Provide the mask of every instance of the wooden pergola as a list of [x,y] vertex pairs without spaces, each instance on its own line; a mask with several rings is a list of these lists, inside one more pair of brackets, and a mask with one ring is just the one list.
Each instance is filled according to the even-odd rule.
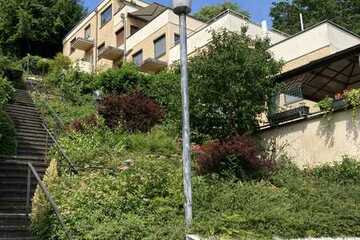
[[332,97],[339,93],[342,93],[344,90],[356,88],[360,88],[360,65],[359,61],[360,45],[355,46],[320,59],[298,68],[282,74],[277,78],[278,82],[284,83],[284,93],[287,91],[291,92],[294,89],[301,89],[302,98],[317,102],[327,96]]

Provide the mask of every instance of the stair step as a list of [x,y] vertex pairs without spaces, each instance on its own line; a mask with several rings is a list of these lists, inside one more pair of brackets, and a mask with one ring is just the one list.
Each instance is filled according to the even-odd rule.
[[39,125],[40,126],[34,126],[20,125],[16,125],[17,131],[18,132],[22,133],[23,132],[41,133],[46,133],[46,130]]
[[53,140],[49,137],[46,138],[46,134],[45,136],[43,135],[36,136],[28,135],[18,135],[17,137],[17,141],[20,142],[28,142],[26,143],[31,142],[29,143],[34,142],[39,142],[43,143],[44,141],[44,143],[49,142],[53,142]]
[[10,238],[15,238],[24,239],[24,237],[28,238],[31,237],[31,234],[29,226],[24,225],[24,226],[19,225],[21,226],[13,225],[15,226],[0,226],[0,239],[3,238],[7,239]]
[[19,129],[21,130],[17,130],[16,135],[17,136],[25,136],[30,137],[28,136],[39,137],[46,137],[46,135],[47,133],[45,129],[38,130],[26,129]]
[[[0,192],[0,194],[5,196],[12,197],[22,197],[27,195],[27,190],[21,189],[1,189]],[[33,196],[36,189],[34,188],[32,188],[30,193],[31,193],[32,197]],[[1,215],[0,218],[1,220]]]
[[40,113],[36,111],[26,111],[22,109],[7,109],[6,112],[10,115],[17,115],[29,117],[40,117]]
[[[24,225],[28,224],[30,219],[29,218],[27,214],[16,214],[4,213],[0,213],[0,225],[4,226],[13,225]],[[1,240],[1,237],[0,239]]]

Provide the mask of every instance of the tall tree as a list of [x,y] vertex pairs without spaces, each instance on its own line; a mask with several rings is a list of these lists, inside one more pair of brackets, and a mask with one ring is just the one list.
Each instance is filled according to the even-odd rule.
[[83,7],[79,0],[0,0],[0,51],[4,54],[20,57],[24,56],[29,53],[35,55],[39,55],[45,57],[49,57],[53,56],[62,49],[62,40],[66,33],[84,16],[85,12]]
[[240,9],[240,7],[238,4],[231,2],[226,2],[222,4],[209,5],[202,7],[199,11],[194,14],[195,17],[205,22],[210,20],[222,12],[228,9],[233,10],[242,14],[248,17],[250,17],[250,14],[244,10]]
[[360,35],[360,0],[282,0],[280,1],[274,2],[270,14],[273,19],[273,26],[277,29],[291,34],[295,34],[301,30],[300,25],[299,13],[303,13],[305,27],[308,27],[327,19],[332,21]]

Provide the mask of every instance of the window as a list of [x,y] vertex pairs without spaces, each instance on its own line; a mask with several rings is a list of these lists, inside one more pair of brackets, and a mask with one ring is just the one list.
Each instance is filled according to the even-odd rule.
[[141,50],[139,51],[133,55],[133,60],[134,64],[138,65],[136,66],[141,66],[143,62],[143,50]]
[[70,45],[70,53],[71,55],[74,51],[75,52],[76,49],[73,47],[74,42],[75,44],[76,38],[75,38],[71,40]]
[[180,41],[180,35],[175,33],[174,36],[174,43],[175,45],[179,43]]
[[116,32],[116,37],[117,47],[121,46],[124,42],[124,28],[122,28]]
[[85,32],[84,37],[86,39],[90,39],[91,37],[91,25],[89,25],[85,28]]
[[163,36],[162,36],[154,41],[154,52],[155,58],[159,58],[165,54],[166,52],[166,38],[164,34]]
[[140,28],[136,26],[132,25],[130,27],[130,35],[132,35],[136,33]]
[[289,104],[303,100],[303,97],[302,90],[299,86],[299,88],[295,88],[288,90],[285,94],[284,92],[285,100],[285,104]]
[[112,6],[111,4],[108,8],[101,13],[101,27],[102,27],[112,19]]

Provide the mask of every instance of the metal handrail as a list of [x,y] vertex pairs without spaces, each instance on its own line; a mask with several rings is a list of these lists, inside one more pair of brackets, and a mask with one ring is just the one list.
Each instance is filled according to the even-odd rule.
[[58,220],[62,226],[64,230],[65,234],[68,239],[69,240],[73,240],[73,239],[69,230],[68,230],[62,217],[58,206],[56,204],[54,199],[50,193],[48,189],[42,180],[34,167],[31,162],[10,161],[6,161],[6,162],[11,163],[23,165],[26,165],[28,169],[27,178],[27,184],[26,201],[26,205],[27,213],[30,214],[31,212],[30,201],[31,203],[31,175],[35,175],[34,176],[40,187],[54,211]]
[[46,130],[47,134],[51,139],[54,143],[56,147],[69,166],[71,171],[76,174],[78,173],[78,172],[77,168],[73,165],[70,159],[62,148],[59,143],[47,127],[46,124],[42,123],[42,127]]

